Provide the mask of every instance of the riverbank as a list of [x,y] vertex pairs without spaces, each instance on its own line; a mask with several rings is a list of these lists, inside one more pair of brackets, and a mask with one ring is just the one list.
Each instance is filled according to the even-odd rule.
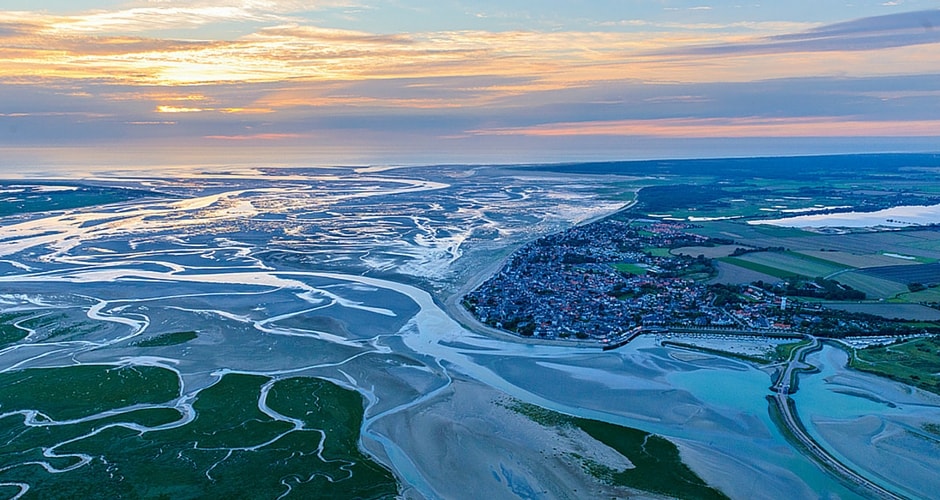
[[[601,349],[605,344],[595,340],[568,339],[568,340],[527,337],[504,330],[492,327],[481,322],[463,306],[462,299],[469,293],[477,288],[501,270],[516,251],[529,241],[521,241],[512,247],[510,251],[496,259],[484,263],[472,262],[465,264],[467,269],[477,269],[465,276],[456,287],[448,291],[439,304],[448,315],[466,329],[477,334],[527,345],[543,345]],[[600,221],[629,209],[637,203],[635,199],[612,212],[586,219],[575,225],[585,225]],[[478,257],[467,257],[473,259]]]

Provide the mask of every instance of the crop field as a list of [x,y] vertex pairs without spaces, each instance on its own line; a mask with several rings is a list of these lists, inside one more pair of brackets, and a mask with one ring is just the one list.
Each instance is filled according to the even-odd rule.
[[791,271],[768,265],[761,263],[743,259],[739,257],[727,257],[720,259],[722,262],[727,263],[753,271],[781,279],[785,279],[803,276]]
[[883,279],[863,273],[862,271],[851,271],[837,275],[833,278],[842,283],[865,293],[868,299],[889,299],[909,291],[906,284]]
[[842,302],[840,303],[825,303],[827,308],[840,310],[855,313],[860,313],[869,314],[889,319],[900,319],[912,321],[940,321],[940,310],[935,309],[919,304],[890,303],[886,302],[869,303],[865,302],[859,303]]
[[[913,262],[929,263],[940,259],[940,231],[926,230],[863,232],[844,234],[822,234],[798,229],[758,224],[749,224],[738,221],[715,221],[704,223],[689,232],[715,238],[733,239],[738,245],[762,248],[782,248],[818,257],[851,267],[871,267],[875,265],[898,265],[908,263],[904,259],[894,258],[884,254],[894,254],[915,257]],[[846,261],[850,255],[863,256],[881,256],[857,262]]]
[[910,292],[899,294],[894,300],[899,302],[918,303],[940,303],[940,288],[936,287],[932,287],[927,289],[915,292]]
[[719,260],[714,262],[714,264],[718,271],[718,275],[709,282],[711,283],[734,284],[747,284],[756,281],[774,282],[777,277],[739,266],[729,262]]
[[940,283],[940,263],[925,264],[914,266],[902,265],[867,269],[859,272],[868,275],[887,280],[905,284],[914,283],[928,284],[933,283]]
[[798,275],[812,278],[824,276],[847,269],[847,266],[813,257],[791,252],[754,252],[737,257],[737,259],[779,270],[779,275]]
[[[785,243],[792,240],[813,240],[822,236],[816,233],[794,228],[781,227],[769,225],[748,224],[743,222],[727,221],[711,221],[713,222],[702,223],[700,227],[689,230],[693,233],[715,238],[734,239],[738,244],[756,247],[790,247]],[[813,248],[812,243],[808,247]]]
[[940,259],[940,232],[924,230],[922,231],[888,231],[859,233],[839,235],[821,235],[815,242],[816,248],[805,248],[790,244],[789,248],[796,250],[817,250],[822,249],[835,250],[858,254],[887,253],[892,253],[930,259]]
[[853,268],[863,268],[887,266],[900,265],[916,265],[922,263],[916,259],[907,260],[878,253],[859,254],[837,251],[803,250],[799,252],[800,254],[829,261],[838,264]]

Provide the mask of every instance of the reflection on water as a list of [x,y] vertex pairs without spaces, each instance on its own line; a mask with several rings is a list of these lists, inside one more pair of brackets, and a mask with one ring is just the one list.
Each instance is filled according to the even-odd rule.
[[789,227],[807,227],[811,228],[834,227],[845,227],[858,228],[882,226],[887,227],[903,227],[934,224],[940,223],[940,205],[931,205],[929,206],[900,206],[872,212],[853,212],[798,216],[775,219],[764,219],[757,221],[749,221],[748,224],[768,224]]
[[[301,375],[322,377],[358,391],[368,400],[362,446],[393,468],[416,492],[433,498],[452,473],[439,463],[414,459],[421,439],[443,448],[460,449],[459,437],[447,435],[400,437],[382,425],[403,416],[407,421],[460,387],[454,379],[490,386],[510,396],[562,412],[632,426],[677,440],[692,469],[734,497],[760,497],[787,490],[801,497],[824,491],[846,499],[854,495],[788,444],[769,417],[767,400],[770,375],[747,364],[709,356],[678,356],[649,336],[614,351],[523,344],[469,333],[445,313],[436,302],[468,277],[525,240],[616,209],[620,203],[601,197],[608,184],[582,179],[575,186],[566,177],[443,168],[359,172],[353,169],[285,170],[252,176],[207,174],[204,178],[136,180],[127,184],[156,186],[183,199],[142,199],[115,205],[10,220],[0,227],[0,255],[8,265],[0,269],[0,310],[23,313],[24,340],[0,350],[0,370],[96,363],[154,364],[180,374],[185,400],[218,380],[222,373],[239,372],[278,377]],[[810,375],[800,390],[800,412],[822,413],[829,387]],[[142,350],[136,343],[171,331],[198,331],[198,338],[181,345]],[[489,470],[486,458],[465,464],[466,470]],[[487,411],[471,406],[466,417],[483,418]],[[924,405],[916,411],[934,415],[937,406]]]
[[933,497],[940,486],[940,478],[934,473],[940,465],[940,436],[929,432],[925,426],[940,421],[940,397],[909,386],[847,368],[848,354],[840,349],[826,345],[822,351],[809,356],[807,361],[820,369],[819,373],[801,378],[800,389],[794,398],[805,425],[812,435],[843,462],[854,464],[887,487],[894,489],[902,488],[901,493],[926,498]]

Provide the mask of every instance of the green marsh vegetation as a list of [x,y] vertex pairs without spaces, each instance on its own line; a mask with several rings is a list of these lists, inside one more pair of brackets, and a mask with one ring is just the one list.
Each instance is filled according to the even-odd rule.
[[940,373],[940,337],[932,336],[897,342],[882,346],[875,346],[862,349],[855,349],[850,356],[849,366],[858,370],[873,373],[935,393],[940,394],[940,377],[936,374]]
[[0,315],[0,348],[17,342],[27,337],[29,332],[26,330],[15,325],[16,321],[26,316],[24,313],[4,313]]
[[182,344],[198,338],[197,332],[193,331],[182,331],[180,332],[170,332],[158,335],[145,340],[140,341],[134,344],[139,347],[162,347]]
[[[0,425],[0,482],[25,483],[47,498],[275,498],[289,491],[297,498],[389,498],[398,495],[398,485],[392,473],[357,448],[364,407],[361,395],[323,380],[304,377],[276,380],[260,375],[227,374],[192,398],[193,419],[184,418],[178,377],[173,371],[159,367],[86,365],[72,367],[25,370],[0,374],[0,411],[6,414]],[[35,425],[26,426],[24,412],[36,409],[49,418],[37,415]],[[65,472],[49,474],[40,463]],[[90,417],[69,423],[61,420]]]
[[628,487],[682,499],[718,499],[727,498],[723,493],[710,487],[686,465],[682,461],[677,447],[666,439],[640,430],[594,420],[569,416],[534,405],[515,400],[506,405],[512,410],[546,427],[579,429],[628,458],[635,467],[631,469],[617,470],[589,459],[575,457],[582,461],[582,467],[590,474],[600,480],[614,485]]

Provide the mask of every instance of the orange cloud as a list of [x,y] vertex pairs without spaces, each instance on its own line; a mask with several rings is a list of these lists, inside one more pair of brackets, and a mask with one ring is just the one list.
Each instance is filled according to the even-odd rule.
[[163,105],[157,106],[155,111],[159,113],[195,113],[199,112],[208,111],[206,109],[193,107],[182,107]]
[[[9,81],[29,75],[34,79],[105,79],[133,85],[183,86],[208,83],[319,82],[482,75],[524,78],[529,83],[508,90],[506,95],[582,86],[597,82],[632,80],[659,82],[720,82],[827,75],[868,75],[940,72],[935,44],[847,52],[837,51],[807,53],[794,51],[769,54],[731,53],[714,58],[682,52],[686,47],[745,44],[754,41],[729,27],[729,31],[665,31],[656,33],[604,32],[523,32],[449,31],[390,35],[306,26],[278,15],[261,14],[225,3],[215,6],[188,9],[181,5],[69,16],[52,16],[36,13],[2,13],[10,19],[0,49],[0,81]],[[274,23],[235,40],[175,40],[142,37],[143,30],[223,21]],[[428,107],[444,107],[439,103],[424,103]]]
[[677,119],[627,120],[557,123],[527,127],[487,129],[469,131],[470,135],[512,135],[546,137],[575,136],[645,136],[671,138],[737,138],[778,137],[940,137],[940,120],[886,121],[870,121],[854,120],[835,117],[815,117],[811,118],[703,118]]

